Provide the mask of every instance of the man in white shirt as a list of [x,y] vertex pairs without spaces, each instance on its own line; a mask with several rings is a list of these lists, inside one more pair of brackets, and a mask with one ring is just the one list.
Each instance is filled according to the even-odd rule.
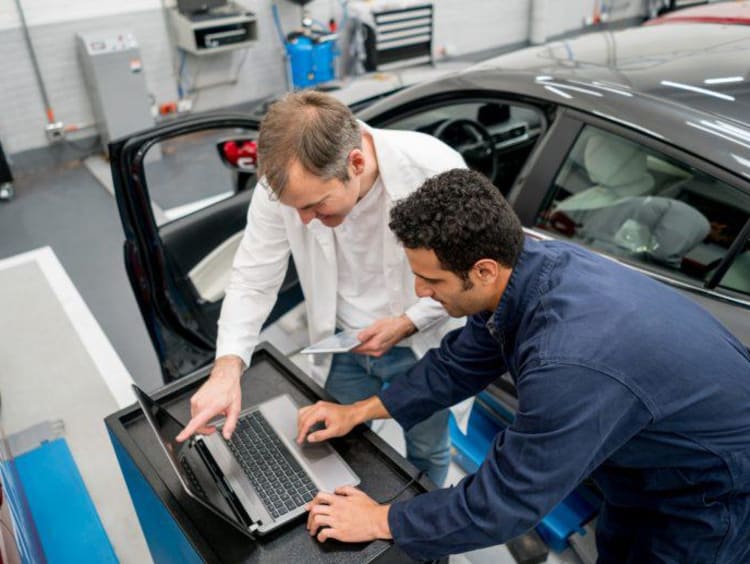
[[[219,322],[216,359],[211,375],[191,400],[192,419],[177,438],[183,441],[196,432],[213,432],[208,422],[217,415],[227,416],[223,434],[228,439],[234,430],[241,407],[240,377],[248,365],[260,331],[273,306],[292,253],[304,294],[310,342],[316,342],[341,329],[356,329],[362,343],[351,353],[317,356],[311,376],[341,403],[351,403],[374,395],[394,376],[408,371],[427,350],[438,345],[442,335],[457,326],[438,302],[415,295],[413,276],[403,250],[387,226],[391,205],[417,189],[426,179],[448,169],[465,166],[462,156],[436,139],[422,133],[373,129],[356,120],[347,107],[327,94],[311,91],[289,94],[272,106],[262,122],[258,139],[259,181],[249,207],[247,226],[235,259]],[[440,485],[445,480],[449,461],[448,411],[441,411],[406,433],[407,457]]]

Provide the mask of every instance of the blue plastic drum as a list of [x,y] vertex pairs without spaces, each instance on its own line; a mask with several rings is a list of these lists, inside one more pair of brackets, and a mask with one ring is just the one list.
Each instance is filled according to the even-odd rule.
[[334,60],[336,55],[336,42],[332,40],[318,40],[305,35],[301,35],[287,42],[286,49],[290,62],[292,74],[292,81],[295,89],[305,88],[333,80],[335,76]]

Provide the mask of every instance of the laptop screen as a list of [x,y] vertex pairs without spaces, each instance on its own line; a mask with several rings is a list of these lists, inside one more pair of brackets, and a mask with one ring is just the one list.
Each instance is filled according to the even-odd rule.
[[185,426],[178,420],[164,407],[160,405],[133,383],[133,388],[138,402],[147,420],[160,442],[172,468],[177,475],[182,486],[193,498],[246,534],[250,534],[248,530],[235,516],[224,511],[211,502],[201,488],[193,485],[195,481],[184,461],[184,457],[180,457],[180,451],[185,447],[185,443],[176,442],[175,438]]

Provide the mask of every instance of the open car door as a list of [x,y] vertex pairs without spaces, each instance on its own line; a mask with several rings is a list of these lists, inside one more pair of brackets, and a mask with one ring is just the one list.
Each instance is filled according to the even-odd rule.
[[[255,184],[255,142],[260,122],[238,114],[212,114],[162,125],[110,143],[111,167],[117,204],[125,234],[124,252],[125,266],[141,312],[159,359],[165,381],[172,381],[213,361],[218,318],[233,259],[246,224],[247,211]],[[303,300],[292,258],[276,304],[267,322],[271,322]]]

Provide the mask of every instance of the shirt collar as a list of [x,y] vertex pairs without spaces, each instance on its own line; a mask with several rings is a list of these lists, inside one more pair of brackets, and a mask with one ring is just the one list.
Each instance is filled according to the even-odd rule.
[[371,127],[359,120],[360,127],[372,136],[376,157],[378,164],[379,175],[386,193],[394,201],[408,196],[415,186],[420,186],[425,179],[419,173],[419,169],[408,156],[410,149],[403,146],[403,142],[398,142],[400,131],[386,130]]
[[490,332],[495,335],[515,329],[532,301],[537,300],[542,280],[546,279],[546,275],[551,267],[550,257],[544,251],[543,245],[537,241],[525,238],[523,249],[513,270],[505,290],[496,309],[487,320],[488,328],[491,324]]

